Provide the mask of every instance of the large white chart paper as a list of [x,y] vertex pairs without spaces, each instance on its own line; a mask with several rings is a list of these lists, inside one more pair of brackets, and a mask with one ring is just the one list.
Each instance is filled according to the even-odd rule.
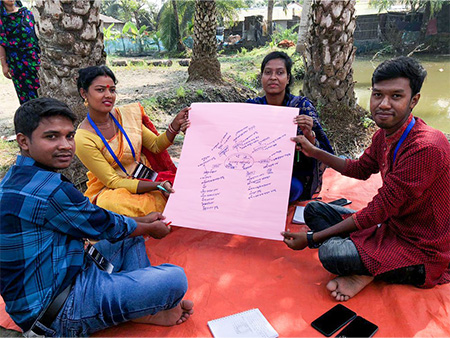
[[269,239],[282,240],[280,233],[285,227],[288,200],[294,157],[295,145],[289,138],[296,135],[296,124],[292,121],[298,113],[298,108],[283,107],[243,103],[193,103],[189,114],[191,125],[187,131],[174,184],[175,193],[171,194],[163,214],[177,226]]

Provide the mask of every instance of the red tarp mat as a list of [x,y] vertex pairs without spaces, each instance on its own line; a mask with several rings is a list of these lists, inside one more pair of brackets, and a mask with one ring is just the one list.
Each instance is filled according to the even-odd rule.
[[[147,240],[148,253],[152,264],[171,263],[184,267],[189,283],[189,289],[185,298],[195,301],[195,313],[186,323],[172,327],[161,327],[141,324],[127,323],[96,333],[97,337],[212,337],[206,321],[254,308],[259,308],[281,337],[323,336],[309,325],[314,319],[338,303],[329,296],[325,284],[334,276],[324,270],[318,259],[317,250],[292,251],[281,242],[182,228],[174,228],[172,233],[162,240]],[[379,326],[378,337],[450,336],[450,284],[428,289],[423,289],[402,285],[391,285],[381,282],[374,282],[344,304],[360,315]],[[354,201],[349,207],[356,209],[364,207],[381,185],[381,177],[377,175],[364,182],[344,177],[329,168],[325,174],[321,197],[326,201],[344,197]],[[4,310],[4,305],[1,301],[0,314],[0,326],[12,329],[17,329]],[[286,226],[292,230],[297,230],[302,227],[290,224],[295,206],[290,206]]]

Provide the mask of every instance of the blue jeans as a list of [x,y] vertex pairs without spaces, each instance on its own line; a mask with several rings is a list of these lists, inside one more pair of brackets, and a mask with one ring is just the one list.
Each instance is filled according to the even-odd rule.
[[[361,260],[360,256],[355,245],[349,237],[346,235],[342,237],[332,237],[322,243],[319,249],[319,259],[326,270],[334,274],[343,276],[348,275],[370,275]],[[310,229],[317,232],[327,228],[342,221],[342,214],[353,214],[355,211],[341,206],[333,205],[318,201],[307,203],[304,213],[305,222]]]
[[303,192],[303,186],[302,182],[297,178],[298,177],[292,176],[291,182],[289,199],[289,203],[293,203],[293,202],[298,200],[302,194]]
[[110,274],[99,269],[89,257],[85,269],[76,278],[72,289],[62,309],[56,319],[48,330],[46,336],[61,336],[65,337],[86,336],[94,332],[117,324],[173,308],[179,304],[187,290],[187,279],[182,268],[169,264],[164,264],[152,267],[146,253],[143,237],[136,237],[115,243],[111,243],[105,240],[98,242],[95,246],[114,266],[114,271]]
[[[334,274],[342,276],[355,275],[370,275],[362,261],[355,244],[345,233],[342,237],[332,237],[322,243],[319,249],[319,258],[325,269]],[[321,231],[342,221],[342,215],[356,212],[350,209],[317,201],[307,203],[304,213],[305,222],[312,231]],[[386,272],[375,277],[388,283],[402,284],[421,285],[425,282],[425,269],[423,264],[419,264],[400,268]]]

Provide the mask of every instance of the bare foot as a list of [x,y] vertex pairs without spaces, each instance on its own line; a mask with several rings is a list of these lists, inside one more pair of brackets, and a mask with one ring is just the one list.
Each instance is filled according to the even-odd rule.
[[194,312],[193,308],[194,304],[191,300],[182,300],[177,306],[171,309],[159,312],[154,315],[150,315],[133,320],[133,322],[149,324],[164,326],[171,326],[185,322]]
[[331,296],[335,298],[338,301],[346,301],[361,291],[365,287],[372,282],[374,278],[373,276],[359,275],[353,275],[351,276],[340,276],[328,282],[327,289],[331,292]]

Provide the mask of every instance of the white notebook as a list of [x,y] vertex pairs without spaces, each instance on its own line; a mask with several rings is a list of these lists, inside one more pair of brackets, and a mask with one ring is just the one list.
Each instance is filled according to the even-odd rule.
[[228,316],[213,320],[208,321],[208,326],[215,338],[238,337],[262,337],[273,338],[278,337],[278,334],[267,320],[262,314],[259,309],[254,309],[250,310]]
[[304,211],[305,207],[303,206],[296,206],[295,212],[292,221],[292,223],[299,224],[305,224],[304,215]]

